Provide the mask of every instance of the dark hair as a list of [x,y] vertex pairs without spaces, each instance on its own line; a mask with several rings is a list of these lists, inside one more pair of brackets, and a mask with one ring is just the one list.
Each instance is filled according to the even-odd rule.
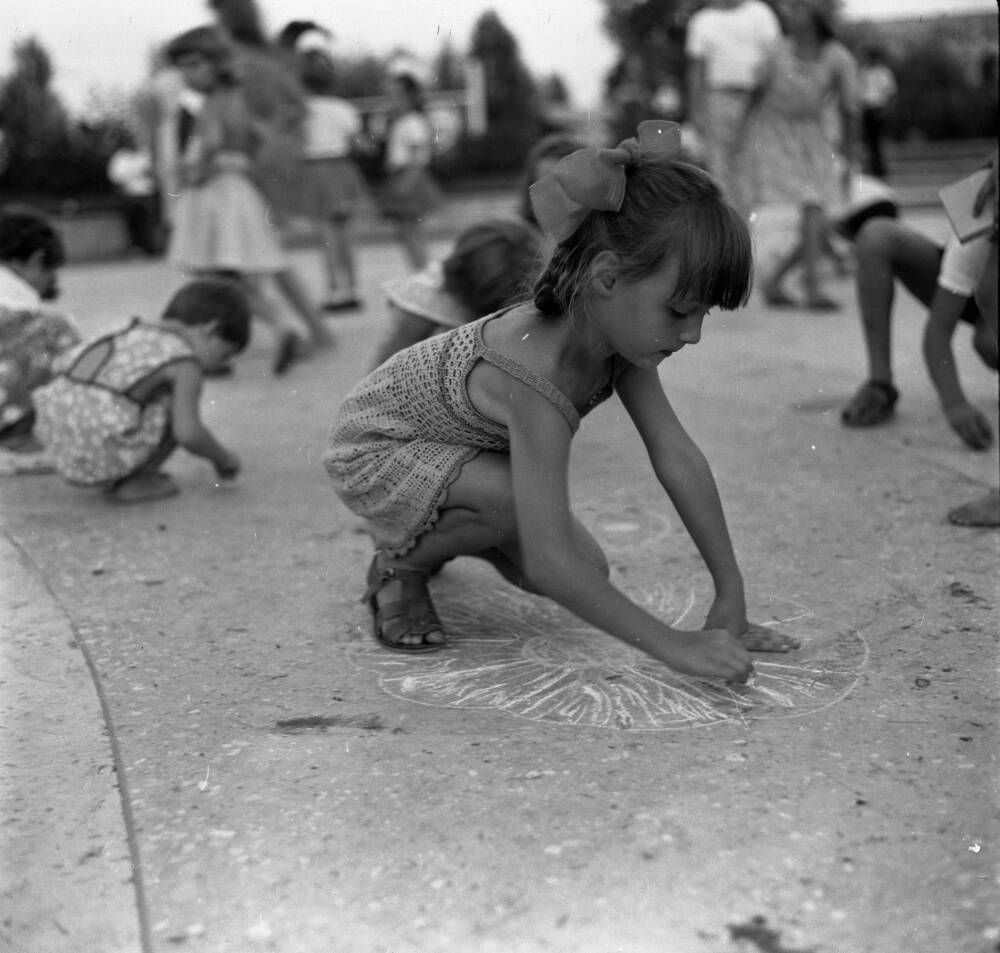
[[532,147],[526,159],[522,178],[519,214],[525,221],[538,226],[530,201],[529,191],[531,184],[539,178],[538,167],[543,160],[550,159],[560,159],[574,151],[583,148],[585,143],[571,134],[565,133],[553,133],[542,138]]
[[333,60],[329,55],[319,50],[311,50],[300,54],[300,79],[304,88],[309,92],[315,95],[332,95],[335,88],[336,70]]
[[195,55],[202,57],[213,65],[218,81],[224,84],[233,84],[236,78],[233,63],[233,49],[220,31],[212,27],[204,26],[189,30],[177,36],[168,43],[166,49],[166,58],[170,64],[175,65],[185,57]]
[[529,289],[539,265],[540,237],[534,228],[518,220],[492,219],[467,228],[458,237],[452,251],[443,262],[444,289],[474,315],[481,316],[496,311]]
[[314,31],[320,32],[329,36],[329,31],[314,21],[310,20],[294,20],[288,22],[278,34],[276,39],[279,46],[290,50],[294,50],[298,41],[303,34]]
[[411,73],[405,72],[400,72],[392,75],[392,81],[399,84],[407,98],[409,107],[412,111],[424,112],[424,99],[422,86],[419,82]]
[[262,22],[260,12],[255,0],[209,0],[209,5],[215,10],[218,22],[234,41],[252,47],[265,48],[269,45]]
[[585,300],[590,266],[601,251],[612,251],[621,261],[620,277],[632,282],[644,279],[662,266],[667,256],[679,256],[679,271],[676,292],[677,299],[693,299],[708,306],[732,310],[747,303],[752,284],[753,261],[751,240],[745,220],[725,201],[718,185],[707,173],[691,164],[645,155],[626,169],[627,182],[622,206],[618,212],[592,211],[573,235],[558,245],[534,289],[534,304],[543,315],[554,316],[570,312]]
[[162,317],[192,326],[216,323],[218,336],[234,345],[239,353],[245,349],[250,340],[251,310],[248,298],[238,282],[221,277],[195,279],[181,287],[168,302]]
[[41,260],[44,266],[52,269],[60,267],[65,263],[65,249],[59,233],[43,213],[28,206],[11,205],[0,209],[0,261],[11,261],[26,262],[39,251],[43,254]]

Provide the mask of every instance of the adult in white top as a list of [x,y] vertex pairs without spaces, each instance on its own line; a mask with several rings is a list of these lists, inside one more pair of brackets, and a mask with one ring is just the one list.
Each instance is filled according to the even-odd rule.
[[750,209],[750,194],[742,152],[738,144],[738,134],[750,93],[757,81],[760,68],[781,35],[780,24],[773,10],[762,0],[715,0],[694,14],[688,23],[685,50],[687,61],[688,112],[692,123],[704,141],[706,165],[721,182],[734,206],[746,215]]
[[387,182],[382,193],[380,203],[382,215],[394,223],[397,236],[411,269],[418,272],[426,267],[429,261],[423,223],[426,215],[441,203],[440,191],[428,172],[433,152],[433,130],[424,111],[422,89],[415,77],[407,73],[400,73],[390,79],[390,96],[392,111],[387,140],[386,158]]

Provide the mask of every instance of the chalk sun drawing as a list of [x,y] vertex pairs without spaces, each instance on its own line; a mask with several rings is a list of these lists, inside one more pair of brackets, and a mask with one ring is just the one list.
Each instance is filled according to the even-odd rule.
[[[867,643],[860,632],[816,616],[804,607],[781,599],[759,609],[772,617],[769,622],[802,639],[802,649],[787,655],[755,655],[756,676],[753,686],[729,687],[720,682],[679,675],[648,656],[583,623],[550,602],[495,584],[475,587],[476,595],[438,603],[450,638],[448,647],[437,655],[410,656],[389,652],[368,641],[347,648],[354,665],[376,674],[383,690],[396,698],[425,705],[461,709],[493,709],[538,722],[631,730],[671,730],[759,718],[796,717],[826,708],[845,697],[855,685],[868,657]],[[674,626],[681,625],[695,607],[694,591],[684,586],[655,585],[639,590],[621,585],[631,598]]]

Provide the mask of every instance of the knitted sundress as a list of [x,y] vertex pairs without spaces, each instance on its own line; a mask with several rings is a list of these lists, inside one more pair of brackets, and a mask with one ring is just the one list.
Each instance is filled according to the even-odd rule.
[[35,430],[51,458],[56,471],[70,483],[88,486],[106,485],[129,476],[141,469],[161,446],[170,429],[170,393],[163,390],[141,404],[128,394],[134,387],[170,363],[195,359],[190,346],[184,338],[170,330],[135,319],[126,329],[78,346],[60,358],[55,379],[33,393],[37,416]]
[[[481,415],[472,405],[467,392],[467,378],[478,361],[483,360],[527,384],[551,402],[563,415],[573,435],[578,429],[581,416],[567,396],[544,377],[484,344],[483,327],[497,315],[490,315],[399,351],[353,388],[341,406],[330,433],[330,443],[322,459],[338,496],[348,508],[368,521],[377,547],[398,556],[413,548],[418,537],[434,525],[449,488],[465,463],[484,450],[509,452],[509,433],[506,427]],[[611,395],[614,383],[613,379],[587,403],[584,414]]]

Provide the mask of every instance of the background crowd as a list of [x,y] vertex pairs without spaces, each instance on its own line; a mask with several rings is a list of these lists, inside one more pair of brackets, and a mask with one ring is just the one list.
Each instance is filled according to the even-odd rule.
[[[430,334],[490,311],[528,285],[545,249],[525,201],[522,221],[473,222],[443,261],[430,260],[425,224],[441,203],[459,152],[468,166],[492,154],[497,164],[517,165],[525,189],[550,163],[587,142],[611,145],[651,115],[682,121],[684,156],[715,174],[732,205],[757,229],[766,229],[765,209],[794,209],[798,227],[786,243],[758,262],[758,290],[766,306],[830,312],[846,306],[826,289],[827,275],[855,271],[859,309],[869,360],[868,378],[842,414],[846,426],[871,426],[889,419],[897,401],[887,344],[896,280],[928,305],[927,364],[949,422],[968,446],[982,450],[994,439],[981,413],[967,405],[950,360],[952,335],[961,320],[972,325],[977,353],[996,368],[995,307],[980,286],[996,269],[994,233],[943,248],[894,224],[899,204],[887,184],[884,140],[903,90],[883,44],[851,41],[832,0],[715,0],[702,4],[641,4],[627,13],[611,5],[606,26],[622,41],[623,59],[609,77],[606,121],[581,128],[549,105],[567,97],[553,77],[540,96],[517,59],[516,44],[492,13],[480,20],[472,51],[505,48],[504,84],[485,90],[486,129],[471,137],[468,103],[458,113],[465,130],[449,137],[446,113],[429,108],[435,83],[458,86],[465,80],[453,57],[429,67],[400,53],[381,63],[376,98],[357,97],[362,69],[336,55],[335,25],[299,19],[269,31],[254,0],[210,0],[210,20],[164,42],[146,87],[135,98],[102,171],[117,190],[131,246],[146,255],[165,254],[182,281],[225,281],[240,291],[252,316],[266,326],[277,375],[335,345],[326,315],[362,308],[352,226],[361,211],[374,209],[395,235],[410,278],[387,291],[391,327],[373,363]],[[78,340],[71,321],[48,307],[64,246],[45,215],[11,204],[3,219],[2,423],[5,451],[23,454],[14,469],[45,469],[31,394],[67,366],[61,359]],[[305,221],[316,238],[324,266],[324,292],[315,299],[287,255],[290,233]],[[17,184],[28,147],[13,134],[19,86],[14,77],[3,88],[8,183]],[[650,41],[674,52],[667,69],[629,37],[658,11],[666,19]],[[20,50],[22,73],[34,70],[36,94],[47,86],[45,53],[29,43]],[[971,121],[979,134],[996,131],[996,100]],[[981,75],[995,74],[995,46],[981,57]],[[972,520],[995,522],[995,497]],[[204,374],[230,373],[227,359],[204,365]],[[41,120],[38,100],[31,139],[42,142]],[[938,285],[956,299],[946,308],[937,298]]]

